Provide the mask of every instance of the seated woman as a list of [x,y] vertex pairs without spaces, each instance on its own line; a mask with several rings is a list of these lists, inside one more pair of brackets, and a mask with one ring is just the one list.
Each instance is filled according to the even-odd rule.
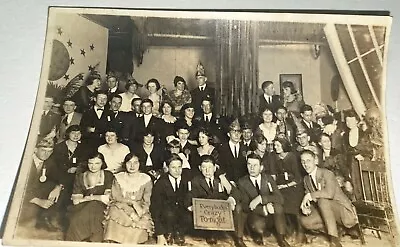
[[256,130],[256,133],[262,134],[265,138],[267,142],[267,152],[272,154],[273,150],[273,141],[277,135],[277,124],[273,122],[273,119],[274,115],[271,109],[267,108],[262,112],[262,122],[258,127]]
[[160,135],[161,143],[166,143],[166,137],[175,135],[174,134],[174,124],[177,120],[177,119],[173,114],[173,107],[172,103],[168,101],[165,101],[161,103],[162,116],[161,117],[162,129],[158,130],[160,131]]
[[66,140],[56,145],[52,154],[49,159],[44,162],[45,165],[48,169],[48,178],[55,183],[61,185],[63,189],[59,195],[57,202],[60,215],[60,225],[65,229],[67,226],[66,212],[68,207],[72,204],[71,198],[74,181],[76,174],[82,172],[82,162],[87,161],[85,150],[80,142],[82,136],[80,127],[77,125],[71,125],[66,131]]
[[188,140],[189,143],[193,145],[198,145],[197,140],[197,130],[199,123],[194,117],[195,115],[195,107],[192,103],[188,103],[184,105],[183,106],[181,110],[181,116],[174,125],[178,126],[187,125],[190,133]]
[[74,186],[72,196],[73,206],[70,211],[70,224],[66,233],[66,241],[80,241],[101,242],[103,239],[103,228],[104,212],[109,202],[113,178],[113,174],[109,171],[105,171],[106,165],[104,157],[101,153],[95,153],[88,156],[88,170],[77,175],[74,182]]
[[147,128],[143,135],[143,144],[137,149],[135,153],[136,153],[140,161],[140,171],[146,173],[151,176],[153,180],[157,180],[163,172],[163,166],[165,150],[158,144],[154,143],[155,132],[151,128]]
[[106,215],[104,225],[105,231],[104,240],[110,242],[115,242],[125,244],[134,244],[143,243],[148,240],[149,236],[153,233],[154,228],[149,209],[150,205],[150,199],[153,187],[151,178],[146,174],[139,171],[140,164],[137,156],[130,152],[125,158],[123,163],[125,171],[116,174],[112,186],[110,203]]
[[283,196],[285,204],[283,206],[284,213],[287,215],[294,227],[296,232],[297,232],[296,241],[300,243],[304,243],[305,237],[303,229],[300,223],[300,207],[304,194],[303,179],[300,170],[301,165],[296,155],[292,153],[289,141],[283,138],[277,138],[274,142],[274,154],[271,158],[271,174],[275,178],[277,186]]
[[[219,171],[220,166],[219,165],[219,154],[217,150],[211,143],[213,139],[212,135],[208,130],[204,128],[200,128],[197,135],[199,144],[199,147],[197,147],[196,152],[192,156],[193,162],[192,167],[193,175],[197,175],[201,173],[200,172],[199,168],[201,160],[201,156],[206,155],[212,155],[215,160],[216,166]],[[217,170],[217,174],[219,175],[218,172]]]
[[125,86],[126,91],[123,93],[118,94],[121,96],[122,100],[121,106],[119,110],[125,112],[131,112],[132,110],[131,103],[134,98],[140,98],[140,96],[136,94],[137,91],[139,87],[141,87],[143,86],[134,79],[133,78],[129,80]]
[[267,141],[263,135],[259,133],[257,133],[254,137],[254,141],[250,146],[250,151],[248,151],[247,155],[251,153],[255,153],[256,154],[261,158],[262,164],[264,166],[264,170],[267,174],[271,174],[271,168],[269,162],[268,164],[268,159],[269,157],[267,151],[266,152],[267,146]]
[[122,163],[124,159],[125,156],[130,152],[128,147],[125,145],[118,142],[117,130],[109,128],[105,133],[105,137],[106,143],[98,147],[98,152],[103,154],[106,162],[107,166],[106,170],[110,171],[113,173],[117,173],[121,171],[122,169]]
[[353,191],[353,187],[351,181],[350,171],[346,165],[345,160],[346,157],[338,150],[333,148],[331,138],[328,134],[324,133],[320,136],[319,144],[322,151],[319,158],[319,165],[321,168],[325,168],[331,171],[335,174],[337,180],[340,186],[348,197],[350,199],[354,199]]
[[174,80],[174,84],[175,88],[168,93],[168,97],[169,99],[172,103],[174,107],[174,111],[178,114],[180,112],[183,105],[192,102],[191,94],[188,90],[186,82],[181,76],[175,76]]
[[160,104],[162,100],[162,96],[159,92],[161,88],[161,86],[158,80],[154,78],[152,78],[146,83],[146,87],[150,94],[148,97],[153,103],[153,107],[152,109],[153,115],[158,116],[160,115]]

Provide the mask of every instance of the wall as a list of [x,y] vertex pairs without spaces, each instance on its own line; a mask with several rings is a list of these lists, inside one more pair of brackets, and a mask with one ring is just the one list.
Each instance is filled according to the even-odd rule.
[[[334,76],[339,74],[335,62],[333,58],[330,50],[328,46],[321,47],[320,64],[321,89],[321,98],[323,103],[331,105],[335,107],[335,102],[333,102],[331,95],[331,81]],[[337,108],[340,110],[345,110],[353,107],[352,106],[346,91],[343,84],[340,84],[339,91],[339,96],[337,102]]]
[[189,89],[191,89],[197,86],[195,78],[196,68],[199,61],[201,61],[205,68],[205,72],[209,82],[215,82],[215,73],[216,59],[213,47],[184,47],[158,46],[156,47],[150,47],[144,55],[143,63],[139,66],[135,65],[133,74],[135,79],[144,85],[150,78],[155,78],[159,80],[160,84],[164,85],[168,90],[173,89],[173,80],[176,75],[182,76],[187,82]]
[[280,94],[279,74],[302,74],[303,95],[304,99],[308,104],[313,105],[321,101],[320,65],[320,59],[313,59],[310,45],[271,45],[269,46],[261,46],[259,50],[259,84],[260,88],[263,81],[270,80],[274,82],[276,94]]
[[[66,59],[73,59],[73,65],[69,61],[69,66],[65,73],[69,76],[69,80],[68,80],[63,77],[53,82],[61,86],[65,86],[70,80],[78,74],[88,72],[88,66],[90,65],[94,66],[97,62],[101,62],[97,69],[103,77],[105,74],[107,57],[108,41],[108,29],[105,28],[76,14],[58,13],[55,20],[49,25],[48,30],[54,39],[56,39],[62,43],[68,52],[68,55],[58,56],[57,60],[60,63],[64,63]],[[85,52],[85,57],[80,53],[82,48]],[[70,47],[68,44],[69,40],[72,43]],[[89,47],[93,44],[93,50]],[[61,33],[59,33],[59,29],[61,29]]]

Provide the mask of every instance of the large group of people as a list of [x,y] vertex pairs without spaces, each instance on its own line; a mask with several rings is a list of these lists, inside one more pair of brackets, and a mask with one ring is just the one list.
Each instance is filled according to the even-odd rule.
[[162,245],[185,245],[185,236],[192,234],[203,237],[209,245],[215,245],[221,233],[217,231],[194,230],[192,198],[219,199],[228,201],[233,212],[235,231],[231,233],[236,247],[244,247],[243,234],[249,234],[257,245],[263,245],[263,235],[274,233],[279,247],[291,246],[290,242],[307,243],[306,231],[317,230],[329,237],[330,246],[341,246],[340,238],[344,233],[357,238],[357,216],[351,202],[358,196],[358,170],[355,166],[355,161],[370,158],[371,153],[368,138],[368,132],[354,111],[349,111],[343,116],[326,107],[326,114],[315,116],[312,106],[306,104],[290,80],[283,83],[283,95],[275,95],[274,82],[268,81],[262,82],[259,113],[232,118],[219,116],[214,112],[215,91],[208,83],[203,68],[194,73],[199,86],[189,91],[183,77],[176,76],[173,82],[176,89],[169,91],[162,89],[157,79],[152,78],[145,85],[149,92],[148,97],[142,99],[136,92],[142,85],[132,78],[125,86],[125,93],[118,90],[119,79],[114,74],[107,77],[107,90],[101,90],[101,78],[95,74],[88,77],[86,86],[82,86],[73,97],[63,99],[62,115],[52,112],[53,97],[46,97],[38,138],[24,198],[24,206],[20,216],[21,224],[33,218],[36,228],[48,231],[63,230],[65,240],[139,244],[154,238]]

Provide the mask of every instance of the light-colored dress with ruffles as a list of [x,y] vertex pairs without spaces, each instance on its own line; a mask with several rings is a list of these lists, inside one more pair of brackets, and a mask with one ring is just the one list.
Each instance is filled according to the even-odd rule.
[[138,176],[132,177],[126,172],[115,174],[115,178],[113,182],[111,196],[111,202],[107,210],[104,224],[105,233],[104,240],[112,241],[125,244],[126,243],[135,244],[147,241],[148,237],[153,234],[154,228],[149,209],[152,189],[152,183],[151,178],[147,174],[141,173],[137,174]]

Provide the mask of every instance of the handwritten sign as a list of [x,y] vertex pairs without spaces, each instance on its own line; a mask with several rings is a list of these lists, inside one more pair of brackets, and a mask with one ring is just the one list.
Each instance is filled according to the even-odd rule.
[[193,204],[194,228],[197,229],[207,230],[228,231],[234,231],[233,215],[228,202],[224,200],[203,199],[197,198],[192,199]]

